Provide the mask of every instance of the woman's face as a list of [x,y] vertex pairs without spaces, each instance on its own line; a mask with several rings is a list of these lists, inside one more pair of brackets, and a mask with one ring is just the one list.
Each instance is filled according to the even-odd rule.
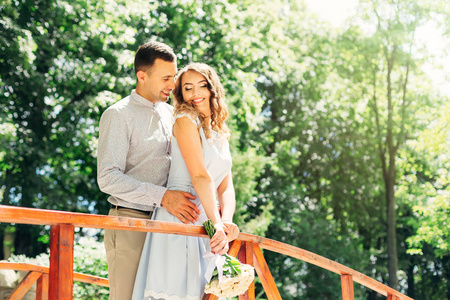
[[190,70],[183,74],[181,84],[182,94],[184,101],[188,103],[192,103],[195,108],[206,116],[210,116],[211,113],[210,108],[210,99],[211,93],[209,89],[207,81],[205,77],[199,73],[195,71]]

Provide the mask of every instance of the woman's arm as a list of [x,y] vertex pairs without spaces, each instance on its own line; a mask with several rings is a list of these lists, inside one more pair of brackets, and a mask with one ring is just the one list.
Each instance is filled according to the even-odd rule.
[[208,219],[211,219],[216,229],[216,233],[213,237],[210,242],[213,252],[223,254],[228,250],[228,242],[224,230],[224,226],[221,220],[218,208],[215,203],[215,189],[214,182],[204,163],[200,136],[196,126],[188,117],[181,117],[176,120],[173,129],[173,133],[176,138],[182,155],[190,175],[195,190],[202,204]]
[[218,194],[219,202],[222,214],[221,218],[223,223],[226,227],[227,236],[229,241],[236,239],[239,234],[239,229],[236,224],[233,223],[233,215],[235,211],[236,204],[234,187],[233,184],[231,170],[224,179],[219,186],[217,190]]

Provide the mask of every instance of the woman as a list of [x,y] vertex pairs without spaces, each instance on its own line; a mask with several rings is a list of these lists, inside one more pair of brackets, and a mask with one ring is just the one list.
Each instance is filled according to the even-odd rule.
[[[202,257],[209,252],[223,254],[227,252],[229,242],[238,236],[240,230],[232,221],[235,208],[235,196],[231,173],[231,157],[228,144],[229,130],[225,122],[228,115],[224,97],[224,91],[216,72],[206,64],[192,63],[181,70],[178,75],[174,92],[175,102],[175,119],[171,144],[172,162],[167,185],[169,189],[187,191],[198,197],[194,201],[201,211],[197,225],[202,225],[207,219],[211,219],[216,229],[216,234],[210,239],[166,234],[148,233],[142,254],[134,288],[133,299],[201,299],[206,282],[204,275],[208,262]],[[181,223],[178,219],[163,208],[158,208],[153,215],[154,220],[167,221]],[[217,205],[216,194],[220,207],[221,214]]]

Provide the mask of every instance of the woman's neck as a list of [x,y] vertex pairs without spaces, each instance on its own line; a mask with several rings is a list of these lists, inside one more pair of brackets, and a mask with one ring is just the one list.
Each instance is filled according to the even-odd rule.
[[209,127],[211,127],[211,117],[210,115],[204,118],[204,120],[205,124]]

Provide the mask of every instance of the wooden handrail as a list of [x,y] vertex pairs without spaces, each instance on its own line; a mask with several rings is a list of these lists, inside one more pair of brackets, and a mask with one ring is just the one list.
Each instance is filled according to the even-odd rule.
[[[32,264],[24,263],[16,263],[0,261],[0,269],[23,271],[29,272],[27,274],[6,299],[11,300],[18,299],[22,299],[29,290],[33,284],[37,282],[36,295],[36,299],[42,300],[55,299],[50,297],[49,296],[49,290],[48,286],[49,282],[49,268]],[[73,280],[75,281],[108,287],[108,280],[104,278],[96,276],[74,272],[73,273]]]
[[[19,271],[38,272],[44,274],[49,274],[49,268],[32,264],[24,263],[15,263],[0,261],[0,269],[13,270]],[[73,277],[75,281],[86,283],[93,284],[105,287],[108,287],[108,279],[96,276],[75,272],[73,272]]]
[[412,300],[413,299],[383,284],[376,280],[337,262],[303,249],[287,244],[269,239],[240,232],[239,239],[246,241],[252,242],[259,245],[259,247],[268,250],[293,257],[320,267],[340,275],[351,275],[354,281],[375,291],[385,296],[391,294],[404,299]]
[[[0,205],[0,222],[40,225],[51,225],[55,226],[68,225],[78,227],[125,230],[135,231],[165,233],[191,236],[208,237],[202,226],[178,224],[174,223],[140,219],[86,214],[37,209],[15,207]],[[254,249],[249,248],[248,252],[253,254],[252,260],[258,262],[260,268],[264,268],[261,256],[259,248],[268,250],[293,257],[318,266],[335,273],[341,275],[341,279],[344,299],[353,299],[353,289],[352,280],[383,295],[393,299],[397,298],[401,300],[411,300],[413,299],[363,274],[343,265],[316,254],[294,246],[266,238],[244,233],[240,233],[237,239],[245,245],[247,244]],[[263,276],[271,276],[270,273]],[[267,286],[273,286],[268,283]],[[275,295],[273,299],[277,298]]]

